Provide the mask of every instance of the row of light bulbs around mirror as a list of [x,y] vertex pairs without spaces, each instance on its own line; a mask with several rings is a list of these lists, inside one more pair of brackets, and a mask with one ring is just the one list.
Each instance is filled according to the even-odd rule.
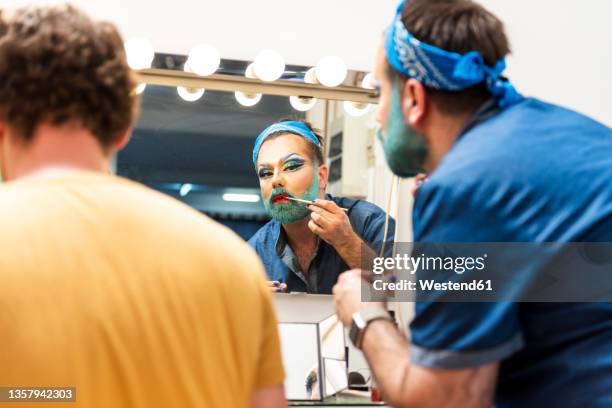
[[[315,67],[310,68],[306,73],[304,79],[304,83],[319,84],[328,87],[335,87],[341,85],[346,78],[348,71],[346,65],[342,59],[336,56],[328,56],[320,60]],[[275,81],[282,77],[285,70],[285,62],[281,55],[272,50],[263,50],[256,57],[253,63],[249,64],[245,72],[246,78],[255,78],[265,82]],[[208,76],[216,72],[220,65],[221,58],[217,48],[207,44],[198,44],[191,49],[184,66],[184,70],[200,76]],[[124,42],[128,63],[132,69],[138,70],[150,68],[155,55],[154,49],[150,41],[143,37],[133,37]],[[290,105],[296,110],[304,112],[313,108],[317,102],[317,98],[298,96],[289,96]],[[246,93],[236,90],[235,95],[236,101],[247,108],[256,105],[262,98],[262,93]],[[371,109],[371,104],[344,101],[343,105],[346,113],[352,116],[362,116]],[[193,102],[201,98],[206,90],[202,88],[189,88],[178,86],[177,91],[179,96],[186,101]],[[361,86],[367,89],[375,89],[374,76],[370,73],[364,77]],[[147,85],[143,83],[136,88],[137,93],[142,93]]]

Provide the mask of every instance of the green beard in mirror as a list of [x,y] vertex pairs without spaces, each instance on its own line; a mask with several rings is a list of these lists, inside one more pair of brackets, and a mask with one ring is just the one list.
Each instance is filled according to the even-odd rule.
[[427,155],[427,146],[424,138],[415,131],[410,125],[405,122],[401,104],[401,88],[397,80],[393,80],[393,84],[390,107],[386,127],[386,138],[381,134],[382,130],[379,127],[377,136],[382,141],[386,160],[389,167],[393,173],[403,178],[416,176],[419,173],[423,172],[422,168]]
[[300,220],[308,216],[310,212],[306,204],[293,201],[289,201],[280,203],[273,203],[273,198],[279,194],[284,194],[288,196],[302,199],[312,201],[318,198],[319,192],[319,180],[317,172],[318,166],[314,162],[313,180],[311,184],[304,194],[300,196],[295,196],[285,189],[283,188],[276,188],[272,190],[268,199],[264,200],[264,205],[269,215],[282,224],[289,224]]

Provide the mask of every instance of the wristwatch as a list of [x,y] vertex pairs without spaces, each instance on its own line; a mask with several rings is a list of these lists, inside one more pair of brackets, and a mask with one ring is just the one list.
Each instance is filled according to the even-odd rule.
[[387,320],[393,323],[393,319],[386,310],[379,308],[371,308],[369,309],[364,309],[359,312],[355,312],[352,316],[352,323],[349,332],[349,338],[356,348],[361,349],[364,332],[368,325],[370,323],[376,320]]

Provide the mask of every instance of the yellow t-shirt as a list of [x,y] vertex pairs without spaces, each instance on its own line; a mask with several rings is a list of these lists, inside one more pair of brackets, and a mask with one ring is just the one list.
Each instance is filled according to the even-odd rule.
[[6,406],[105,407],[246,407],[255,388],[282,383],[284,378],[275,314],[271,298],[266,288],[263,269],[254,252],[231,231],[175,200],[128,180],[103,174],[76,172],[62,177],[25,179],[3,185],[0,191],[0,387],[76,387],[76,403],[32,404],[0,404]]

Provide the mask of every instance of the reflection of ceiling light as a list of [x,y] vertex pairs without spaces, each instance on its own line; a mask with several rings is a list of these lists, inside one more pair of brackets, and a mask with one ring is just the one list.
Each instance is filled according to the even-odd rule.
[[260,80],[268,82],[274,81],[280,78],[284,72],[285,68],[285,62],[281,55],[272,50],[262,50],[256,57],[253,64],[254,73]]
[[260,201],[260,196],[256,194],[247,194],[229,193],[225,193],[222,197],[224,201],[235,202],[246,202],[255,203]]
[[213,74],[219,67],[220,63],[220,54],[216,48],[207,44],[198,44],[190,50],[188,58],[190,70],[197,75],[206,76]]
[[186,88],[181,86],[177,86],[177,91],[180,97],[186,101],[190,102],[194,102],[202,97],[205,91],[204,89],[200,88]]
[[344,103],[344,108],[345,112],[351,116],[356,117],[362,116],[369,111],[371,106],[370,104],[354,102],[346,101]]
[[347,75],[347,68],[342,59],[336,56],[330,56],[321,59],[315,67],[317,79],[322,85],[329,87],[335,87],[343,83]]
[[193,185],[189,183],[184,183],[186,184],[182,184],[180,188],[179,193],[181,197],[185,197],[193,188]]
[[150,68],[155,54],[153,46],[147,38],[143,37],[134,37],[129,39],[124,43],[128,64],[132,69],[136,70]]
[[254,94],[248,93],[244,93],[240,91],[236,91],[235,93],[235,97],[238,102],[242,105],[248,107],[250,107],[256,105],[261,99],[263,94],[259,93]]
[[298,111],[307,111],[311,109],[317,103],[317,99],[312,97],[290,96],[289,100],[292,107]]
[[145,83],[142,83],[138,84],[135,90],[136,92],[136,94],[141,94],[143,93],[145,89],[147,84]]

